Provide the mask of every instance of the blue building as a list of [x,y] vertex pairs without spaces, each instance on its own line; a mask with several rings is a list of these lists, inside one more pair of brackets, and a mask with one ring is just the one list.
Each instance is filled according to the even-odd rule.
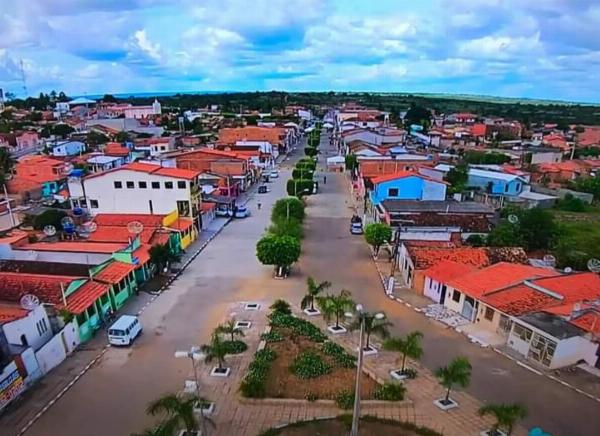
[[376,177],[372,179],[373,189],[370,193],[370,201],[374,205],[378,204],[385,200],[432,200],[443,201],[446,197],[446,182],[441,181],[416,173],[409,171],[402,171],[397,173]]
[[518,196],[527,184],[526,180],[519,176],[502,172],[482,170],[483,169],[470,168],[468,174],[468,187],[480,188],[481,190],[493,195],[514,196]]
[[52,145],[52,155],[58,157],[72,156],[76,156],[82,154],[85,150],[85,143],[78,141],[60,141]]

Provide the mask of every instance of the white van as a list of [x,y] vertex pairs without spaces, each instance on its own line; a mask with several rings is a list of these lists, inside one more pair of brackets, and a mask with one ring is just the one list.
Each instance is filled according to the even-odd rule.
[[142,332],[142,328],[141,324],[136,316],[128,315],[123,315],[108,329],[108,340],[111,345],[130,345],[137,336]]

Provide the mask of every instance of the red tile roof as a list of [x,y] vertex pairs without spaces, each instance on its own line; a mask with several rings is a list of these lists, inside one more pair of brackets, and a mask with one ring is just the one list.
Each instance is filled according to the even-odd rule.
[[451,260],[463,264],[479,267],[487,266],[489,263],[489,258],[485,249],[479,248],[466,247],[452,248],[426,248],[414,247],[409,245],[408,249],[414,266],[416,270],[426,269],[438,263],[443,260]]
[[184,231],[188,229],[193,225],[193,221],[187,218],[183,218],[179,217],[175,222],[170,225],[170,228],[176,229],[179,231]]
[[485,136],[486,134],[486,125],[484,124],[478,123],[471,126],[471,134],[474,136]]
[[151,248],[151,245],[147,244],[143,244],[131,254],[140,260],[139,261],[139,266],[146,264],[150,259],[149,249]]
[[193,180],[197,178],[202,172],[197,171],[177,168],[163,167],[159,165],[135,162],[117,168],[102,172],[89,175],[85,178],[88,179],[103,176],[109,173],[120,171],[136,171],[160,176],[169,177],[180,179]]
[[117,261],[111,261],[98,273],[94,277],[94,279],[103,282],[111,284],[115,284],[119,282],[129,274],[135,269],[135,265]]
[[28,311],[16,305],[10,304],[4,304],[0,303],[0,325],[7,323],[26,317],[28,313]]
[[519,283],[525,280],[556,275],[556,272],[549,269],[505,262],[500,262],[483,269],[456,278],[446,283],[450,286],[472,297],[478,298],[487,293]]
[[151,245],[163,245],[169,242],[170,238],[170,234],[165,232],[156,232],[151,239],[150,244]]
[[3,283],[0,287],[0,299],[12,302],[18,302],[23,295],[28,294],[36,295],[42,303],[46,303],[59,305],[63,305],[61,289],[61,283],[65,291],[73,280],[77,280],[79,277],[65,276],[54,276],[39,274],[30,274],[7,272],[0,272],[0,283]]
[[586,331],[597,335],[600,334],[600,313],[596,310],[589,310],[578,316],[573,319],[569,320],[570,323]]
[[424,275],[441,283],[446,283],[454,278],[471,272],[476,269],[474,266],[461,263],[449,260],[444,260],[422,272]]
[[535,284],[553,292],[563,295],[566,299],[562,302],[574,302],[586,300],[594,300],[600,298],[600,276],[591,272],[577,273],[535,280]]
[[559,300],[523,284],[487,293],[479,298],[482,302],[506,314],[514,316],[519,316],[528,313],[541,310],[546,307],[561,302]]
[[67,297],[67,309],[73,314],[77,315],[83,312],[96,301],[96,300],[109,291],[109,286],[95,281],[87,281],[84,285],[80,286],[77,290]]
[[108,143],[107,143],[104,149],[104,154],[110,156],[125,157],[129,155],[130,151],[127,147],[121,144],[121,143],[110,142]]
[[135,221],[142,223],[146,227],[161,227],[165,215],[135,214],[111,214],[105,213],[103,214],[99,214],[95,216],[94,221],[98,226],[127,226],[130,222]]
[[[98,226],[98,228],[88,236],[88,241],[93,242],[125,243],[129,243],[130,239],[134,239],[137,235],[129,232],[126,226]],[[155,227],[145,227],[140,234],[141,242],[148,243],[152,237],[157,228]]]
[[126,247],[126,244],[122,243],[83,242],[67,241],[62,241],[58,242],[41,242],[24,245],[14,248],[21,250],[48,251],[60,252],[62,251],[71,252],[94,253],[111,254]]
[[371,180],[373,184],[377,184],[393,180],[407,178],[411,177],[415,177],[441,184],[448,184],[447,182],[433,179],[433,178],[417,173],[410,171],[400,171],[395,173],[383,175],[376,177]]

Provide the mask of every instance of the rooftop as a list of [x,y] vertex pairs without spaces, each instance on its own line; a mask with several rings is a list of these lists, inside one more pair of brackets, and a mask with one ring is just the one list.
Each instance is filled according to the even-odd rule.
[[119,282],[134,270],[136,267],[135,265],[117,261],[111,261],[98,273],[94,277],[94,279],[103,282],[111,284],[115,284]]
[[119,226],[126,227],[131,222],[136,221],[141,223],[146,227],[161,227],[165,215],[137,214],[114,214],[102,213],[104,214],[99,214],[94,217],[94,222],[99,226]]
[[0,325],[7,323],[26,317],[28,313],[28,311],[15,304],[9,304],[0,302]]
[[519,320],[527,323],[551,335],[551,336],[560,340],[583,335],[584,331],[578,327],[558,316],[542,312],[536,312],[534,313],[527,314],[518,318]]
[[97,253],[111,254],[124,248],[127,244],[115,243],[87,242],[65,241],[61,241],[59,242],[41,242],[29,244],[17,247],[14,249],[25,250],[41,251],[68,252]]
[[200,175],[199,171],[168,167],[163,167],[159,165],[145,163],[135,162],[105,172],[93,174],[86,177],[86,179],[89,179],[103,176],[109,173],[120,171],[133,171],[167,177],[190,180],[194,180]]
[[43,303],[55,304],[59,305],[63,304],[61,286],[66,290],[71,282],[78,279],[78,277],[67,276],[36,274],[29,274],[9,272],[0,272],[0,282],[2,285],[0,288],[0,299],[12,302],[18,302],[23,295],[28,294],[36,295]]
[[78,315],[84,311],[100,297],[109,291],[109,286],[95,281],[88,281],[80,287],[66,298],[67,302],[67,308],[72,314]]
[[445,283],[456,277],[469,273],[477,268],[475,266],[450,260],[442,260],[442,261],[423,271],[424,276],[428,277],[441,283]]
[[371,180],[373,184],[377,184],[389,181],[407,178],[411,177],[415,177],[437,183],[442,184],[448,184],[447,182],[436,180],[430,177],[417,173],[410,171],[400,171],[395,173],[383,175],[376,177]]
[[535,311],[541,310],[550,305],[560,302],[558,299],[534,289],[524,284],[518,285],[494,291],[487,293],[479,298],[482,302],[497,309],[506,314],[514,316],[518,316]]
[[474,202],[440,201],[395,200],[384,200],[382,203],[384,208],[391,213],[414,213],[429,212],[440,213],[463,214],[494,214],[494,209],[490,206],[482,203]]
[[89,266],[84,264],[67,263],[23,260],[0,260],[0,271],[30,274],[61,275],[64,276],[79,276],[84,277],[89,274]]

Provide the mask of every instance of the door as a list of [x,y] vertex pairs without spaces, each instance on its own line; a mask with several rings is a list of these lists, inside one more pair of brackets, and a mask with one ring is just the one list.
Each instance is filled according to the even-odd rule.
[[468,296],[465,296],[465,300],[462,308],[461,315],[471,321],[473,320],[474,307],[475,303],[474,299]]
[[446,295],[447,287],[446,285],[442,285],[441,288],[440,300],[439,303],[443,305],[444,304]]

